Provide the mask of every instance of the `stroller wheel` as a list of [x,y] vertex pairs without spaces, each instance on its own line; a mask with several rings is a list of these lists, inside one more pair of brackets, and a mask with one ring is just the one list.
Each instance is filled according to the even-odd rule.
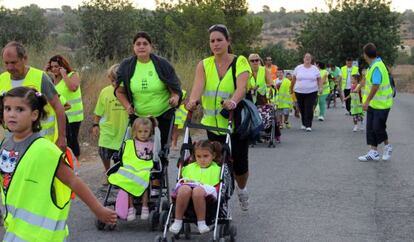
[[169,201],[167,199],[163,198],[161,201],[161,211],[168,211],[169,209],[169,205],[170,207]]
[[191,238],[191,228],[189,223],[185,223],[183,228],[184,232],[184,237],[186,240],[190,240]]
[[160,226],[160,231],[163,231],[164,229],[165,224],[166,226],[168,215],[168,211],[164,211],[166,210],[162,211],[161,211],[159,219],[160,221],[159,226],[160,224],[159,228]]
[[166,238],[162,238],[162,236],[158,235],[154,238],[154,242],[167,242],[167,239]]
[[106,224],[96,219],[95,221],[95,225],[98,230],[104,230],[106,225]]
[[148,218],[149,225],[149,229],[150,231],[154,231],[156,228],[159,222],[159,213],[154,210],[152,210],[149,214],[149,220]]

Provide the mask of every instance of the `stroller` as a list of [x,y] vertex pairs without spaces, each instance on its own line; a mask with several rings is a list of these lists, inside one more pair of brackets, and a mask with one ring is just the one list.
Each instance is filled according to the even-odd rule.
[[[163,211],[168,211],[170,202],[168,178],[168,156],[172,130],[174,123],[174,115],[171,122],[168,135],[168,142],[161,150],[158,155],[159,159],[154,159],[154,165],[150,172],[150,181],[147,190],[149,191],[156,190],[157,195],[151,195],[148,191],[148,209],[149,207],[148,227],[149,231],[154,231],[158,228],[162,228],[159,223],[160,219],[160,214]],[[114,164],[107,172],[106,175],[108,176],[118,171],[123,164],[122,158],[125,147],[125,141],[130,137],[131,129],[130,124],[126,130],[124,136],[124,141],[119,151],[113,156]],[[103,203],[104,207],[113,207],[115,210],[116,200],[112,191],[116,186],[109,184]],[[108,225],[96,219],[95,224],[98,230],[106,230],[104,229],[113,230],[116,225]],[[136,214],[140,216],[142,207],[141,197],[134,197],[133,204],[137,212]],[[161,184],[154,188],[151,181],[158,179]],[[160,140],[160,133],[159,130],[155,132],[154,138]]]
[[[189,128],[221,132],[226,133],[226,142],[223,146],[222,152],[221,169],[220,176],[219,189],[217,195],[217,200],[213,203],[206,203],[206,224],[210,227],[210,231],[213,231],[213,241],[234,241],[237,233],[236,227],[231,224],[232,220],[229,208],[229,201],[233,193],[234,187],[234,181],[232,173],[231,160],[231,144],[230,135],[232,128],[232,112],[230,112],[229,124],[227,129],[213,127],[191,123],[192,112],[189,112],[185,123],[184,141],[181,149],[178,163],[179,173],[178,171],[177,182],[181,177],[181,171],[183,166],[191,160],[191,152],[193,149],[191,142],[190,132]],[[160,221],[163,225],[163,234],[156,237],[154,241],[161,242],[174,241],[180,239],[181,234],[186,239],[190,239],[191,235],[196,233],[191,233],[191,224],[197,224],[197,218],[191,200],[184,215],[183,222],[183,227],[179,233],[168,238],[167,233],[169,227],[175,214],[175,200],[170,204],[169,211],[162,211],[160,217]]]
[[[276,89],[275,91],[272,87],[266,96],[260,104],[257,103],[257,107],[259,112],[262,119],[263,124],[264,128],[263,129],[260,133],[260,140],[264,140],[269,148],[271,147],[274,148],[275,146],[276,141],[275,136],[277,122],[276,121],[276,112],[275,107],[272,101],[275,97]],[[257,143],[257,141],[252,141],[251,147],[255,147]]]

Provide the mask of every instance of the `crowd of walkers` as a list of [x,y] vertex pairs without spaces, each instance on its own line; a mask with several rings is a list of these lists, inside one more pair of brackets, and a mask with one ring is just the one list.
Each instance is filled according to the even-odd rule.
[[[366,70],[360,70],[352,58],[347,58],[343,67],[317,60],[309,53],[304,54],[302,63],[290,71],[274,65],[270,56],[263,58],[254,53],[246,57],[232,53],[230,33],[225,25],[217,24],[208,28],[210,50],[212,54],[198,63],[192,88],[185,97],[178,77],[172,64],[162,57],[153,53],[154,47],[151,37],[146,32],[138,32],[132,40],[133,55],[110,67],[107,73],[108,86],[101,91],[94,112],[92,133],[99,138],[99,153],[106,173],[110,168],[110,161],[125,141],[125,152],[137,162],[152,162],[158,154],[158,149],[152,137],[156,134],[155,128],[159,130],[161,148],[168,144],[171,122],[181,129],[187,112],[201,108],[203,112],[201,124],[217,128],[228,129],[229,119],[228,112],[233,112],[237,118],[240,104],[245,97],[257,106],[265,123],[266,116],[275,120],[274,134],[276,141],[280,142],[281,130],[293,127],[288,118],[292,115],[301,119],[301,129],[311,133],[315,112],[319,121],[329,121],[326,108],[336,107],[338,97],[354,124],[353,131],[359,131],[366,123],[366,141],[370,148],[367,154],[359,157],[360,161],[380,160],[378,145],[385,143],[382,160],[390,160],[392,151],[386,129],[387,118],[393,103],[393,92],[388,70],[380,57],[374,44],[370,43],[363,47],[364,60],[370,65]],[[110,209],[103,207],[86,185],[73,172],[74,167],[67,159],[68,154],[73,154],[73,159],[79,159],[81,152],[78,139],[79,129],[84,118],[80,76],[62,55],[51,56],[43,71],[28,65],[28,55],[23,45],[14,41],[3,47],[2,56],[5,72],[0,75],[0,122],[7,132],[1,144],[2,161],[0,165],[2,202],[5,208],[3,216],[6,230],[4,241],[24,240],[63,241],[68,237],[67,220],[72,191],[78,195],[96,215],[99,220],[107,224],[115,224],[119,214]],[[219,131],[207,131],[205,142],[197,143],[194,158],[197,165],[188,168],[184,174],[196,180],[190,185],[181,183],[175,190],[180,205],[170,231],[177,234],[181,229],[183,212],[191,198],[197,213],[197,223],[200,233],[209,232],[204,213],[205,197],[215,194],[216,179],[208,180],[190,173],[207,171],[217,175],[216,163],[220,146],[226,144],[226,135]],[[238,199],[242,210],[247,211],[249,207],[249,195],[247,188],[249,173],[248,153],[250,140],[233,131],[231,138],[234,177]],[[150,181],[147,173],[140,170],[153,167],[135,166],[132,161],[129,166],[124,165],[124,171],[144,181],[139,191],[124,189],[129,195],[127,220],[136,219],[131,195],[148,197],[145,184],[155,187],[161,186],[159,178]],[[102,185],[113,184],[130,180],[120,172],[109,180],[104,176]],[[148,219],[148,205],[144,202],[141,212],[141,219]],[[129,125],[133,127],[130,136],[126,142],[125,131]],[[167,157],[161,154],[159,158],[167,164]],[[36,223],[40,220],[48,220],[50,224]],[[177,144],[177,134],[173,146]]]

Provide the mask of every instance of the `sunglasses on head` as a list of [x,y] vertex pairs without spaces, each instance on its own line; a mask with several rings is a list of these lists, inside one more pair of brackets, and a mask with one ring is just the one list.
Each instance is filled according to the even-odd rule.
[[261,60],[257,59],[251,59],[250,62],[255,63],[255,62],[259,62]]

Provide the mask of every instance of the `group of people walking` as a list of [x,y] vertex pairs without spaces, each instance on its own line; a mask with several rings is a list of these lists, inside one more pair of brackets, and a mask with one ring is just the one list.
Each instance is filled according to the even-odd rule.
[[[168,143],[169,132],[176,108],[181,104],[186,110],[193,111],[201,104],[203,111],[202,124],[224,129],[228,127],[228,116],[223,114],[230,111],[239,112],[238,105],[245,96],[258,105],[269,102],[275,105],[278,124],[276,137],[280,137],[280,128],[290,128],[289,115],[292,107],[301,119],[303,129],[311,132],[315,105],[319,103],[319,120],[325,120],[325,106],[330,105],[329,96],[338,89],[343,91],[347,110],[360,118],[361,113],[352,112],[358,107],[367,113],[367,142],[372,149],[365,155],[358,158],[362,160],[379,160],[378,145],[385,142],[383,160],[390,159],[392,150],[386,131],[387,116],[392,105],[392,92],[387,71],[373,44],[368,44],[363,48],[365,60],[370,64],[365,78],[365,85],[356,77],[358,70],[351,61],[339,71],[337,67],[319,62],[318,68],[313,63],[311,54],[305,53],[302,63],[290,74],[272,64],[272,57],[266,57],[264,67],[258,54],[251,54],[248,58],[232,54],[230,33],[225,25],[217,24],[208,28],[211,55],[198,63],[192,89],[184,100],[180,81],[172,65],[164,58],[153,53],[153,41],[146,32],[138,32],[131,41],[134,54],[109,69],[107,75],[109,85],[100,92],[94,113],[93,134],[99,137],[99,154],[103,162],[105,171],[109,169],[112,155],[118,151],[125,139],[124,131],[128,125],[132,125],[132,133],[128,143],[128,155],[138,162],[152,161],[157,154],[156,146],[152,141],[155,126],[160,130],[161,148]],[[79,128],[84,117],[81,89],[81,79],[63,56],[58,55],[51,57],[43,71],[27,65],[28,56],[23,45],[17,42],[10,42],[2,50],[3,61],[6,71],[0,75],[0,89],[2,93],[0,105],[0,120],[7,133],[1,145],[2,160],[0,166],[2,181],[1,187],[2,201],[6,209],[3,216],[6,230],[4,241],[24,240],[63,241],[68,237],[67,220],[72,190],[82,199],[102,222],[115,225],[118,216],[116,212],[102,206],[90,190],[73,172],[65,157],[66,142],[78,159],[80,155],[78,138]],[[198,143],[195,156],[196,166],[187,169],[185,173],[204,186],[177,186],[175,192],[181,207],[176,212],[176,218],[169,231],[175,233],[181,231],[183,210],[192,198],[197,214],[199,233],[207,232],[203,198],[214,193],[215,179],[207,181],[190,174],[207,170],[213,174],[218,172],[215,161],[218,157],[219,145],[225,143],[226,136],[218,131],[207,131],[207,141]],[[249,140],[236,133],[232,133],[231,138],[234,176],[239,203],[243,212],[249,209],[249,195],[246,188],[249,175],[248,155]],[[142,166],[129,168],[124,165],[124,171],[149,182],[147,173],[135,172]],[[109,180],[113,185],[132,177],[119,175]],[[135,213],[130,199],[127,220],[135,219]],[[138,191],[134,188],[129,194],[141,195],[148,191],[144,187]],[[141,219],[148,219],[148,207],[142,206]],[[359,90],[363,90],[362,101],[357,102]],[[151,180],[154,186],[161,185]],[[109,181],[105,177],[103,185]]]

